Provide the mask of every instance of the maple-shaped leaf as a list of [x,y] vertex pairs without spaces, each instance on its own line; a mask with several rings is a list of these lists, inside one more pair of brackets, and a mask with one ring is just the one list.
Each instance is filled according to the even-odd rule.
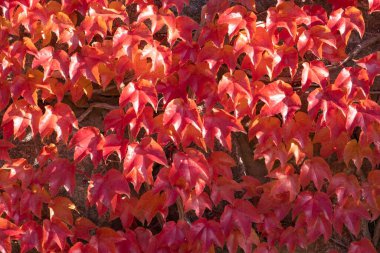
[[172,185],[184,189],[189,190],[195,187],[196,193],[199,194],[202,192],[205,186],[211,179],[212,172],[203,154],[199,151],[191,148],[187,148],[184,152],[178,152],[173,155],[173,162],[169,172],[169,180]]
[[174,130],[183,138],[184,138],[188,135],[187,130],[187,126],[189,125],[193,126],[195,130],[203,136],[205,131],[203,123],[198,111],[197,105],[193,100],[189,99],[185,100],[179,98],[171,101],[166,107],[163,116],[163,127],[173,126]]
[[371,84],[369,79],[367,70],[362,68],[354,67],[346,67],[348,68],[343,68],[335,80],[334,85],[345,90],[347,98],[354,100],[364,99],[368,96],[370,89]]
[[298,175],[294,173],[294,167],[288,164],[285,168],[272,171],[269,176],[277,179],[266,184],[270,187],[270,194],[274,199],[279,200],[283,202],[290,202],[294,201],[297,195],[300,190],[300,184]]
[[292,226],[288,226],[281,234],[280,241],[280,245],[286,245],[287,248],[289,252],[294,252],[296,248],[296,247],[300,247],[304,249],[305,249],[307,245],[307,241],[305,237],[306,232],[304,227],[299,227],[301,228],[296,228]]
[[15,101],[22,96],[25,101],[32,105],[37,105],[38,99],[38,92],[40,91],[49,90],[49,84],[43,81],[43,73],[36,69],[29,69],[26,74],[20,74],[15,76],[12,80],[10,87],[9,86],[12,99]]
[[299,52],[302,57],[304,56],[306,52],[310,50],[314,55],[322,59],[325,53],[323,46],[328,45],[335,49],[336,49],[336,40],[332,32],[327,26],[323,25],[317,25],[307,29],[301,29],[300,34],[298,38],[297,44],[297,48]]
[[190,235],[191,235],[190,239],[192,243],[196,244],[196,248],[201,252],[207,252],[211,247],[216,246],[223,247],[224,241],[224,235],[218,222],[211,220],[206,220],[205,218],[201,218],[191,224],[190,231]]
[[0,82],[0,111],[2,111],[7,107],[11,96],[10,91],[10,87],[9,89],[8,83],[1,81]]
[[228,236],[234,228],[238,229],[243,233],[244,237],[248,239],[251,233],[252,223],[258,223],[262,222],[263,218],[262,216],[254,206],[249,201],[240,199],[235,200],[224,208],[224,211],[220,218],[220,223],[221,227],[224,231],[224,235]]
[[334,11],[330,14],[329,19],[327,25],[331,30],[333,32],[338,31],[344,37],[346,44],[350,36],[352,30],[355,29],[359,33],[360,37],[363,37],[365,29],[364,19],[360,10],[353,6],[343,9],[338,9]]
[[87,191],[87,199],[90,205],[96,204],[98,211],[100,215],[104,214],[107,208],[113,208],[112,202],[116,195],[121,194],[129,195],[130,190],[128,182],[123,176],[121,172],[120,172],[115,169],[112,169],[107,171],[105,175],[97,174],[93,175],[89,184]]
[[373,164],[374,159],[372,150],[369,145],[365,146],[361,146],[356,140],[350,140],[346,145],[344,151],[343,157],[346,164],[348,166],[351,159],[356,167],[356,168],[360,170],[363,162],[364,158],[366,158]]
[[346,198],[350,196],[350,197],[354,198],[355,201],[359,201],[361,196],[361,187],[358,180],[356,176],[352,175],[348,175],[344,173],[336,173],[332,178],[329,185],[327,192],[330,196],[333,193],[335,193],[337,197],[338,203],[340,203],[344,202]]
[[121,161],[125,156],[127,148],[128,140],[123,138],[121,138],[115,134],[111,134],[106,136],[105,137],[103,148],[103,158],[106,160],[115,151],[118,156]]
[[71,194],[73,194],[75,187],[75,179],[76,169],[75,165],[68,160],[64,158],[57,158],[48,164],[46,168],[44,169],[42,177],[45,182],[49,185],[49,189],[52,196],[55,196],[58,192],[58,191],[62,186]]
[[282,129],[283,133],[282,135],[283,141],[289,145],[292,145],[293,140],[294,141],[305,150],[310,142],[310,133],[315,131],[314,123],[310,116],[303,112],[299,111],[295,113],[294,118],[282,124]]
[[368,75],[372,83],[375,77],[379,75],[380,71],[380,53],[378,52],[376,52],[359,59],[359,60],[356,61],[357,65],[361,67],[366,69],[368,71]]
[[23,233],[20,239],[21,251],[22,253],[27,252],[33,249],[34,248],[39,251],[42,252],[42,227],[36,222],[32,220],[25,222],[21,227],[21,231],[22,229]]
[[[192,210],[194,210],[195,214],[199,217],[201,217],[204,213],[207,207],[208,210],[212,210],[212,202],[208,194],[204,192],[203,192],[199,194],[194,190],[189,193],[181,194],[181,198],[183,202],[183,206],[184,212],[188,212]],[[183,191],[180,192],[183,193]]]
[[[216,103],[217,99],[217,91],[218,87],[215,78],[215,73],[212,72],[211,67],[206,61],[202,61],[195,64],[189,62],[186,64],[182,65],[178,71],[178,84],[180,89],[188,89],[185,87],[190,87],[196,96],[196,103],[205,103],[206,107],[210,106],[211,107]],[[187,94],[186,91],[184,94],[179,94],[186,100],[187,98],[183,96]],[[214,59],[217,60],[217,58]]]
[[282,140],[283,132],[282,134],[281,122],[279,118],[275,117],[259,117],[255,119],[254,119],[250,125],[249,128],[248,136],[251,141],[254,137],[256,137],[259,143],[262,144],[273,141],[276,145],[280,143]]
[[322,115],[321,122],[329,122],[334,121],[334,118],[337,117],[337,112],[334,110],[338,110],[344,115],[347,108],[347,104],[344,92],[340,89],[338,89],[330,84],[326,89],[318,88],[312,91],[307,98],[308,102],[308,110],[309,114],[313,119],[319,112],[319,110],[322,110]]
[[226,245],[229,252],[238,252],[238,247],[242,248],[245,252],[250,252],[252,248],[253,245],[258,245],[259,243],[259,237],[253,228],[252,230],[251,228],[251,233],[249,237],[247,238],[244,236],[242,232],[238,229],[233,229],[226,239]]
[[225,111],[221,109],[216,109],[214,108],[204,115],[204,126],[206,130],[206,135],[205,139],[207,144],[210,149],[213,149],[215,144],[215,138],[219,140],[222,145],[230,150],[232,149],[231,140],[231,132],[244,132],[244,129],[240,122],[233,116]]
[[11,252],[12,250],[11,239],[18,239],[19,235],[23,234],[22,233],[22,232],[18,226],[4,218],[0,218],[0,239],[1,237],[0,246],[0,250],[3,252]]
[[125,240],[122,235],[118,233],[114,230],[110,228],[106,227],[102,227],[97,229],[95,235],[92,236],[88,244],[92,246],[96,251],[97,252],[108,252],[112,253],[117,252],[116,244]]
[[182,220],[177,221],[179,222],[170,221],[166,222],[163,226],[162,230],[161,231],[156,237],[157,237],[157,241],[158,247],[168,247],[172,250],[178,250],[181,246],[181,245],[186,243],[189,228],[189,224]]
[[150,224],[153,218],[158,214],[163,215],[161,216],[165,218],[167,216],[168,210],[165,206],[166,199],[165,194],[158,193],[154,193],[151,189],[150,191],[145,192],[140,198],[137,203],[137,204],[135,208],[139,211],[135,213],[135,217],[142,222],[147,221],[149,225]]
[[222,64],[226,64],[230,69],[235,69],[236,65],[235,54],[234,49],[233,47],[229,45],[225,45],[224,44],[222,48],[217,47],[212,41],[208,42],[201,48],[199,52],[197,52],[196,59],[192,60],[195,62],[200,62],[198,63],[206,62],[208,65],[211,72],[216,74],[222,65]]
[[231,168],[236,166],[236,162],[235,161],[230,155],[225,152],[219,151],[213,151],[208,158],[208,162],[211,167],[212,167],[214,174],[214,178],[216,178],[220,175],[230,179],[234,178],[233,177]]
[[43,227],[42,246],[44,249],[54,251],[58,251],[58,250],[62,251],[66,249],[68,245],[67,242],[67,238],[72,236],[72,233],[67,226],[67,225],[57,218],[53,218],[51,221],[47,219],[43,220]]
[[36,217],[41,218],[42,209],[43,205],[44,204],[48,203],[50,199],[50,196],[46,189],[41,186],[36,184],[32,184],[29,191],[29,189],[24,190],[21,197],[20,202],[20,209],[22,210],[26,210],[31,211]]
[[259,94],[260,98],[265,104],[259,113],[263,116],[272,116],[277,114],[281,114],[285,122],[286,121],[293,117],[294,113],[299,109],[301,105],[301,101],[298,95],[293,90],[291,85],[280,80],[271,83],[260,89]]
[[85,32],[86,38],[88,42],[91,42],[94,36],[97,35],[101,36],[102,38],[106,37],[107,31],[112,31],[112,27],[114,19],[120,19],[121,21],[128,22],[128,15],[125,10],[125,6],[120,3],[119,4],[115,3],[111,4],[107,6],[102,6],[96,3],[90,4],[88,13],[80,24],[80,28]]
[[123,88],[122,92],[119,98],[119,103],[120,107],[125,107],[129,103],[131,103],[134,109],[136,114],[142,111],[146,104],[149,103],[156,111],[158,101],[157,97],[157,93],[154,84],[149,80],[140,79],[138,82],[134,83],[135,82],[130,82],[127,86]]
[[336,232],[341,235],[342,231],[343,223],[350,232],[356,236],[359,234],[361,227],[361,223],[362,219],[370,220],[371,217],[367,210],[366,206],[360,201],[356,201],[350,197],[342,203],[334,208],[334,220],[333,224]]
[[112,131],[116,132],[116,134],[119,138],[124,136],[126,126],[128,125],[126,114],[123,109],[114,109],[107,113],[104,119],[104,130],[107,131],[111,130]]
[[290,70],[291,77],[294,77],[298,68],[298,53],[296,49],[294,47],[283,44],[283,45],[279,46],[275,46],[275,52],[273,56],[272,69],[271,73],[268,73],[268,74],[272,80],[274,78],[281,74],[284,68],[289,68]]
[[87,79],[83,76],[81,76],[74,82],[69,82],[70,88],[70,92],[72,99],[73,102],[76,103],[81,99],[83,95],[86,95],[88,99],[92,97],[93,89],[93,87],[91,81]]
[[67,79],[69,76],[69,66],[70,62],[69,55],[65,51],[61,50],[56,50],[51,46],[43,48],[37,53],[36,57],[33,61],[32,67],[35,68],[41,65],[44,69],[44,73],[43,80],[45,80],[52,75],[54,71],[58,71],[63,78]]
[[309,62],[305,62],[301,65],[303,66],[301,84],[304,91],[308,89],[312,83],[316,83],[322,87],[326,87],[329,79],[329,72],[322,61],[315,61],[317,60]]
[[231,100],[235,107],[240,103],[246,100],[249,105],[253,99],[251,92],[251,88],[250,83],[248,77],[244,71],[240,70],[236,70],[233,74],[228,73],[224,74],[218,85],[218,93],[220,98],[223,99],[228,95],[228,99]]
[[0,160],[4,160],[9,161],[10,159],[8,152],[11,149],[15,147],[12,143],[6,140],[2,139],[0,139]]
[[26,135],[26,130],[30,125],[33,136],[38,133],[38,129],[39,121],[42,115],[41,109],[37,106],[31,105],[24,100],[21,99],[13,102],[8,108],[4,114],[1,127],[2,126],[4,133],[4,138],[10,138],[12,135],[16,138],[22,139]]
[[303,222],[305,222],[307,226],[307,236],[313,241],[321,235],[323,235],[326,242],[330,238],[332,231],[331,225],[333,217],[333,209],[332,204],[326,193],[320,192],[313,193],[308,191],[302,191],[298,196],[296,200],[294,205],[292,214],[294,220],[296,216],[298,216],[300,227]]
[[64,222],[69,225],[73,225],[73,216],[72,211],[76,209],[75,204],[69,199],[65,197],[57,196],[49,203],[50,217],[56,217],[63,221]]
[[211,187],[211,192],[210,197],[214,204],[217,205],[220,201],[224,200],[230,202],[228,203],[233,203],[235,199],[235,194],[237,191],[241,191],[243,190],[242,186],[231,178],[222,177],[218,177],[215,181],[215,178]]
[[88,219],[84,217],[80,217],[75,220],[74,226],[72,229],[74,236],[74,237],[76,240],[80,239],[84,240],[89,241],[90,238],[92,233],[97,227],[93,222]]
[[348,108],[346,125],[346,129],[352,132],[356,126],[360,126],[364,132],[367,128],[373,121],[380,123],[380,106],[374,101],[370,99],[366,99],[364,100],[360,100],[355,103],[352,103]]
[[132,143],[128,146],[123,165],[125,177],[131,181],[137,192],[140,188],[143,182],[147,182],[149,184],[153,184],[152,171],[153,167],[152,167],[154,163],[158,163],[162,165],[167,166],[167,162],[165,154],[161,146],[153,139],[149,137],[146,137],[138,143]]
[[228,29],[227,33],[230,38],[237,34],[240,30],[244,30],[248,34],[249,38],[252,38],[255,31],[256,25],[256,19],[257,19],[256,15],[251,12],[248,12],[246,8],[241,5],[235,5],[223,11],[219,16],[217,23],[221,25],[227,24]]
[[323,6],[317,4],[313,4],[311,5],[306,5],[302,6],[302,10],[308,15],[310,16],[311,20],[309,27],[311,26],[318,25],[323,25],[327,24],[328,19],[326,10],[325,9]]
[[314,157],[306,160],[301,167],[300,178],[300,182],[303,188],[304,188],[308,185],[310,181],[314,181],[313,182],[319,192],[324,183],[324,179],[326,179],[330,182],[332,177],[332,173],[328,164],[323,158],[319,157]]
[[286,29],[293,38],[295,38],[297,33],[297,26],[303,24],[309,25],[310,19],[304,11],[292,1],[281,1],[276,7],[272,7],[268,9],[268,14],[266,20],[266,26],[268,30],[275,30],[281,27]]
[[380,10],[380,1],[378,0],[368,0],[369,8],[369,12],[370,14],[374,12],[379,12]]
[[184,7],[184,5],[188,6],[189,4],[189,0],[163,0],[163,6],[164,8],[168,8],[172,6],[175,6],[177,8],[178,12],[178,13],[182,13],[182,11]]
[[77,133],[74,135],[70,141],[69,146],[70,149],[74,148],[74,158],[75,162],[79,162],[83,160],[89,154],[95,168],[98,165],[102,158],[102,151],[104,143],[104,138],[97,127],[84,127],[79,129]]
[[57,134],[56,141],[62,140],[67,143],[69,136],[72,131],[73,127],[77,129],[78,127],[78,122],[73,111],[67,104],[63,103],[58,103],[53,107],[47,104],[45,107],[45,113],[41,118],[39,124],[39,132],[42,138],[51,135],[54,130]]
[[37,158],[38,163],[41,167],[45,166],[49,159],[52,160],[53,160],[57,157],[58,153],[58,149],[56,145],[53,143],[51,143],[48,145],[43,146]]
[[364,238],[359,241],[357,241],[351,242],[350,246],[348,250],[348,253],[359,253],[363,252],[370,253],[375,253],[377,252],[374,246],[370,240],[366,238]]

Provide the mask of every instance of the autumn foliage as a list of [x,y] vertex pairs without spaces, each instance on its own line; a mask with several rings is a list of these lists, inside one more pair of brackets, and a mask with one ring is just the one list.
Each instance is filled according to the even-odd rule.
[[[380,10],[380,1],[330,0],[321,5],[280,0],[262,13],[257,11],[254,0],[210,0],[199,10],[200,18],[185,15],[189,0],[75,0],[1,0],[0,5],[0,109],[2,117],[0,147],[0,251],[43,252],[216,252],[241,250],[258,253],[293,252],[318,242],[328,245],[329,252],[374,253],[379,242],[380,227],[373,225],[380,216],[380,108],[371,93],[376,76],[380,74],[380,52],[357,57],[356,47],[347,50],[353,36],[360,39],[366,35],[364,15],[369,16]],[[252,159],[264,162],[265,177],[255,178],[235,152],[237,134],[249,139]],[[42,145],[36,157],[23,157],[17,154],[17,145],[29,139]],[[100,125],[85,124],[85,119],[96,106],[106,112]],[[99,97],[108,95],[113,90],[113,103],[96,103],[95,94]],[[91,208],[103,222],[98,223],[83,211]],[[78,206],[85,201],[85,207]]]

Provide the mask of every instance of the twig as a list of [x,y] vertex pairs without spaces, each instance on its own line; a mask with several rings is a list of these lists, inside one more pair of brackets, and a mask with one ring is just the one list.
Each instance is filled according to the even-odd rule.
[[380,40],[380,36],[378,35],[367,40],[363,41],[357,45],[355,49],[342,61],[339,64],[335,65],[330,65],[326,67],[331,70],[333,69],[336,69],[341,67],[355,57],[359,52],[377,42]]
[[95,108],[99,108],[111,110],[119,108],[120,107],[104,103],[92,103],[83,114],[79,117],[78,118],[78,122],[80,122],[84,120],[92,111]]
[[374,234],[372,240],[374,246],[376,247],[380,239],[380,218],[378,221],[377,219],[376,225],[374,230]]

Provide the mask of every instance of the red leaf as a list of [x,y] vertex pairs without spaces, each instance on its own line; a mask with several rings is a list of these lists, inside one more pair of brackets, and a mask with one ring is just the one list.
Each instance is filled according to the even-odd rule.
[[331,30],[333,32],[339,31],[339,33],[344,37],[346,44],[352,31],[354,29],[359,33],[360,37],[363,37],[365,29],[364,19],[360,10],[353,6],[343,9],[337,9],[331,13],[327,25]]
[[260,114],[263,116],[272,116],[280,113],[285,121],[293,117],[294,113],[299,109],[301,105],[301,101],[298,95],[293,90],[290,84],[286,83],[282,81],[276,81],[267,85],[259,91],[260,95],[260,98],[266,105],[261,109]]
[[217,205],[223,200],[230,202],[228,203],[233,203],[235,199],[235,193],[242,190],[242,186],[231,178],[221,177],[219,177],[213,181],[211,188],[211,192],[210,196],[214,204]]
[[0,218],[0,239],[1,237],[0,246],[0,250],[4,252],[11,252],[12,250],[11,239],[18,239],[18,236],[22,234],[22,231],[14,224],[6,219],[2,218]]
[[41,118],[39,124],[39,131],[42,138],[51,135],[54,130],[57,134],[56,141],[58,142],[62,139],[66,144],[69,136],[72,131],[73,127],[78,129],[78,122],[76,118],[74,113],[68,105],[63,103],[58,103],[53,107],[49,105],[45,106],[45,113]]
[[376,76],[380,75],[380,54],[379,52],[375,52],[360,59],[356,61],[357,65],[361,66],[360,67],[364,68],[368,71],[368,75],[372,83],[373,81]]
[[272,171],[269,176],[277,179],[266,184],[271,188],[270,194],[274,199],[286,203],[294,201],[296,197],[300,190],[300,184],[298,175],[294,173],[294,169],[291,165],[287,165],[285,168]]
[[240,199],[236,199],[234,202],[226,206],[223,213],[220,218],[220,224],[222,229],[223,229],[226,236],[230,235],[231,231],[235,228],[240,230],[246,239],[248,239],[251,233],[252,223],[258,223],[262,222],[263,218],[256,209],[249,201]]
[[326,45],[330,46],[336,50],[336,40],[332,32],[327,26],[323,25],[317,25],[307,29],[301,30],[297,43],[297,48],[301,56],[304,57],[305,53],[310,50],[314,55],[320,58],[323,58],[325,53],[323,46]]
[[44,81],[53,74],[54,71],[58,71],[63,78],[67,79],[69,76],[69,66],[70,62],[68,54],[62,50],[55,50],[53,47],[50,46],[43,48],[37,53],[36,57],[33,61],[32,67],[35,68],[41,65],[44,69],[44,75],[43,79]]
[[51,143],[48,145],[43,146],[37,158],[38,163],[41,167],[45,166],[49,159],[52,160],[53,160],[57,157],[58,153],[58,149],[56,145],[52,143]]
[[360,185],[356,176],[352,175],[348,175],[344,173],[337,173],[337,174],[333,176],[328,188],[328,194],[330,195],[334,192],[337,196],[338,203],[343,203],[346,198],[350,196],[354,198],[355,201],[359,201],[361,196],[360,189]]
[[373,157],[373,153],[371,149],[368,145],[366,146],[362,146],[355,140],[350,140],[346,145],[344,151],[343,157],[346,164],[348,166],[350,161],[352,160],[356,167],[356,168],[360,170],[363,162],[364,158],[367,158],[373,165]]
[[164,219],[166,217],[168,212],[167,207],[165,207],[166,198],[164,194],[159,193],[155,193],[151,190],[146,192],[140,197],[135,208],[136,208],[137,212],[135,213],[135,217],[141,221],[139,222],[144,222],[145,220],[150,224],[152,220],[157,214],[161,214]]
[[380,1],[378,0],[368,0],[369,6],[369,11],[370,15],[371,13],[380,11]]
[[348,196],[347,200],[342,203],[334,208],[334,227],[336,232],[341,235],[342,231],[343,223],[350,232],[357,237],[361,229],[361,225],[362,219],[370,220],[371,218],[367,210],[366,206],[359,201],[356,201],[352,198]]
[[69,144],[69,149],[74,148],[74,158],[75,162],[79,162],[83,160],[89,154],[95,168],[98,165],[102,158],[102,151],[104,143],[104,137],[96,127],[83,127],[74,135]]
[[111,134],[106,136],[105,135],[105,139],[103,147],[103,157],[106,161],[110,155],[114,152],[116,152],[120,160],[122,160],[125,156],[127,148],[128,140],[123,138],[118,137],[116,134]]
[[25,136],[27,127],[30,125],[33,136],[38,133],[38,129],[39,121],[42,115],[41,109],[37,106],[28,104],[25,100],[17,100],[10,105],[4,114],[1,127],[2,126],[4,130],[4,138],[9,138],[13,135],[16,138],[22,139]]
[[172,185],[187,190],[193,189],[194,186],[197,194],[200,194],[203,190],[205,186],[211,179],[212,172],[203,154],[195,149],[188,148],[183,152],[178,152],[173,155],[173,162],[169,172],[169,180]]
[[73,216],[72,211],[77,209],[76,208],[73,202],[69,199],[65,197],[57,196],[49,203],[50,217],[55,217],[61,220],[67,224],[69,225],[73,225]]
[[367,70],[361,68],[355,67],[350,67],[346,68],[343,68],[335,80],[335,87],[341,88],[345,90],[348,98],[357,100],[364,99],[368,96],[370,89],[371,84],[368,75]]
[[112,203],[116,196],[122,194],[129,195],[130,190],[128,182],[123,176],[120,172],[115,169],[112,169],[107,171],[105,175],[97,174],[93,175],[87,190],[87,198],[90,205],[96,204],[99,214],[101,215],[105,214],[106,209],[103,207],[115,209]]
[[313,158],[306,160],[303,164],[301,168],[300,177],[300,181],[303,188],[304,188],[308,185],[310,181],[314,181],[313,182],[319,192],[324,183],[324,179],[326,179],[330,182],[332,177],[332,173],[328,164],[325,160],[320,157],[313,157]]
[[302,88],[304,91],[308,89],[312,83],[320,84],[321,88],[322,88],[326,87],[329,79],[329,72],[322,61],[311,61],[310,63],[305,61],[302,65],[303,67],[301,85],[302,83]]
[[224,240],[224,235],[222,231],[218,222],[211,220],[209,221],[204,218],[200,218],[191,225],[190,230],[191,237],[190,239],[192,243],[196,244],[197,251],[202,252],[207,252],[211,247],[215,245],[223,248]]
[[138,143],[133,143],[128,145],[127,152],[125,157],[123,166],[124,170],[124,174],[127,179],[130,179],[136,190],[138,192],[143,182],[147,182],[149,184],[153,183],[152,173],[152,169],[153,163],[158,163],[162,165],[167,166],[167,162],[165,154],[161,146],[150,137],[146,137]]
[[177,223],[172,221],[169,221],[165,223],[161,231],[156,237],[157,237],[157,241],[158,247],[168,247],[173,251],[175,251],[179,249],[182,245],[186,243],[189,228],[189,224],[184,221],[180,220]]
[[37,222],[33,221],[28,221],[21,226],[21,231],[22,229],[23,233],[20,239],[21,249],[21,253],[27,252],[33,249],[34,248],[39,251],[42,251],[42,227]]
[[332,204],[329,198],[325,193],[321,192],[312,193],[307,191],[304,191],[298,195],[293,208],[293,220],[298,215],[299,223],[306,222],[307,228],[307,235],[310,240],[313,241],[323,234],[325,241],[327,241],[331,237],[332,231],[331,224],[333,217],[333,209]]
[[225,152],[219,151],[215,151],[210,154],[210,155],[208,159],[208,164],[212,167],[214,174],[214,178],[217,178],[219,175],[231,179],[233,178],[232,174],[232,170],[231,168],[236,166],[236,163],[234,159],[229,155]]
[[97,252],[105,252],[116,253],[116,243],[118,243],[124,240],[123,236],[112,229],[107,227],[102,227],[98,229],[97,229],[95,235],[90,238],[89,245],[91,245],[96,251]]
[[223,110],[215,109],[215,108],[210,111],[204,115],[204,124],[206,131],[206,142],[209,148],[212,149],[214,148],[215,142],[214,138],[217,138],[222,145],[230,150],[232,149],[231,140],[231,131],[238,132],[244,132],[244,129],[240,122],[233,116]]
[[141,79],[136,83],[130,82],[127,86],[123,88],[122,92],[119,98],[119,103],[120,107],[124,107],[131,102],[136,114],[142,111],[146,104],[149,103],[157,111],[157,105],[158,101],[157,97],[157,93],[154,84],[150,80]]
[[63,158],[57,158],[47,165],[47,166],[43,173],[43,177],[45,181],[49,186],[51,195],[54,196],[57,194],[59,189],[63,186],[70,194],[74,194],[75,184],[75,179],[76,169],[75,165],[68,160]]
[[165,111],[163,115],[163,127],[173,126],[174,130],[183,138],[187,137],[188,133],[188,125],[192,126],[196,132],[203,136],[205,131],[202,120],[199,114],[196,103],[192,100],[188,99],[186,101],[182,99],[174,99],[166,106]]
[[212,210],[212,203],[208,194],[204,192],[200,193],[201,194],[194,192],[196,191],[191,191],[191,193],[189,194],[182,194],[181,199],[183,200],[184,206],[183,208],[185,212],[187,212],[193,210],[198,217],[200,217],[203,215],[206,208],[210,210]]
[[364,252],[369,253],[375,253],[377,252],[375,248],[369,239],[365,238],[364,238],[359,241],[353,242],[351,243],[349,249],[348,248],[348,253],[360,253]]
[[371,122],[376,121],[380,124],[380,105],[373,101],[374,100],[367,99],[363,100],[360,100],[355,103],[352,103],[348,108],[346,125],[346,129],[352,132],[356,126],[361,127],[363,131],[367,131],[367,126],[371,125]]
[[286,29],[293,38],[295,38],[297,34],[297,26],[303,24],[309,25],[310,21],[310,17],[308,17],[304,11],[293,2],[291,0],[290,2],[286,1],[281,1],[276,7],[272,7],[268,9],[268,15],[266,19],[266,26],[268,30],[275,30],[281,27]]
[[47,250],[56,251],[60,250],[61,251],[65,250],[67,247],[67,237],[71,237],[72,235],[71,231],[69,229],[63,222],[58,219],[55,218],[51,220],[53,221],[47,220],[43,220],[43,228],[42,245],[43,249]]

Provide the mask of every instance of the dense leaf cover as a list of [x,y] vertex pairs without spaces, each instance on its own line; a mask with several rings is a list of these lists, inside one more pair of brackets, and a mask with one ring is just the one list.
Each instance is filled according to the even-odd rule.
[[[380,10],[380,1],[370,0],[359,7],[357,1],[330,1],[329,9],[318,5],[298,5],[292,1],[279,1],[263,13],[257,13],[254,0],[210,0],[202,7],[200,22],[183,14],[190,0],[123,0],[119,1],[97,0],[56,1],[40,0],[1,0],[0,35],[0,109],[3,115],[1,124],[0,157],[3,161],[0,173],[0,252],[11,252],[11,247],[19,247],[20,251],[65,252],[213,252],[219,247],[234,253],[239,248],[247,252],[277,252],[281,248],[292,252],[297,248],[306,248],[320,238],[326,242],[352,234],[351,244],[346,245],[348,252],[376,252],[375,247],[362,231],[362,223],[376,220],[380,214],[380,170],[376,170],[380,153],[380,106],[370,98],[371,87],[380,71],[380,54],[376,52],[357,60],[348,67],[346,48],[353,32],[362,38],[365,33],[363,14],[369,15]],[[102,126],[82,125],[75,107],[91,102],[95,91],[102,93],[113,87],[118,90],[118,106],[107,111]],[[265,160],[267,176],[264,180],[251,177],[233,157],[233,135],[246,133],[254,147],[252,157]],[[33,164],[9,154],[17,142],[29,137],[41,139],[44,146]],[[78,191],[78,177],[89,182],[85,193],[87,205],[96,208],[98,215],[108,221],[107,225],[95,224],[76,208],[74,193]],[[110,156],[121,166],[99,171],[99,166],[109,163]],[[89,173],[77,169],[86,160],[94,164]],[[337,76],[330,75],[333,69],[341,69]],[[66,149],[74,153],[68,158]]]

